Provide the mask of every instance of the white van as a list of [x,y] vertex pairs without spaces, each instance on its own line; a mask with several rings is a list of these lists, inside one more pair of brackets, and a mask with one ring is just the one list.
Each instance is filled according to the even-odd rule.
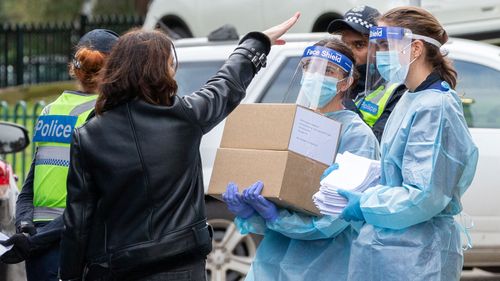
[[327,0],[198,0],[152,0],[143,27],[147,29],[153,29],[160,22],[182,37],[204,37],[217,28],[225,24],[232,24],[240,34],[256,30],[263,30],[288,18],[296,11],[300,11],[302,14],[300,19],[290,31],[299,33],[314,32],[324,32],[332,20],[341,18],[346,11],[358,5],[369,5],[383,12],[397,6],[414,4],[419,5],[428,10],[436,16],[446,28],[450,35],[473,39],[488,39],[500,37],[500,1],[496,0],[389,0],[345,0],[339,1]]
[[[464,212],[470,216],[475,226],[470,230],[473,248],[465,252],[465,267],[479,267],[492,271],[500,271],[500,205],[497,201],[500,197],[500,185],[497,180],[500,170],[500,109],[500,47],[461,39],[451,39],[444,47],[449,50],[449,57],[453,60],[459,75],[457,91],[463,96],[464,112],[474,140],[479,148],[479,160],[474,181],[463,197]],[[227,210],[226,206],[220,202],[207,196],[206,201],[208,219],[215,229],[213,252],[208,256],[207,264],[210,280],[238,280],[247,273],[261,237],[240,235],[232,222],[234,218]],[[328,36],[324,33],[313,33],[309,34],[287,34],[284,38],[288,44],[281,46],[274,46],[268,57],[268,66],[260,71],[249,86],[243,103],[266,103],[281,102],[294,103],[297,97],[285,97],[289,84],[305,47]],[[178,94],[182,95],[199,89],[222,65],[236,45],[236,41],[209,42],[206,38],[181,39],[175,42],[180,65],[176,77],[179,87]],[[205,186],[209,183],[216,152],[220,144],[224,123],[221,123],[202,139],[201,152]]]

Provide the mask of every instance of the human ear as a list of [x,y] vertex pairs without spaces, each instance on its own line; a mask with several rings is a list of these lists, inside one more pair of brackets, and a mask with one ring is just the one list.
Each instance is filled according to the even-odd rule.
[[420,40],[416,40],[412,42],[411,53],[410,61],[411,60],[415,60],[417,59],[423,54],[424,50],[424,43]]

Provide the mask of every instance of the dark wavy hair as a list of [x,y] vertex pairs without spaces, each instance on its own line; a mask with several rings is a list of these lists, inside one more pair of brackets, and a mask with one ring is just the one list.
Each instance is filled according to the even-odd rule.
[[96,103],[95,111],[97,115],[136,98],[139,98],[151,104],[168,106],[172,104],[173,98],[177,91],[177,84],[173,77],[174,73],[170,73],[169,66],[170,58],[173,54],[173,43],[165,34],[159,31],[146,31],[138,29],[133,29],[120,37],[111,52],[101,73],[101,83],[99,87],[100,93]]

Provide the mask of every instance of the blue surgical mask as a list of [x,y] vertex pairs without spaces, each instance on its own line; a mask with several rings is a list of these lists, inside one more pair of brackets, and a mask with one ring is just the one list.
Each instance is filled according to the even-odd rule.
[[[339,81],[338,79],[331,77],[324,76],[318,73],[306,73],[302,76],[301,85],[301,89],[310,103],[318,100],[318,108],[321,108],[325,106],[336,96],[337,92],[337,84]],[[319,94],[319,99],[317,98]],[[319,93],[317,92],[319,89]]]
[[399,51],[376,51],[376,61],[377,69],[381,76],[387,81],[398,83],[404,83],[409,69],[409,64],[402,66],[399,60]]

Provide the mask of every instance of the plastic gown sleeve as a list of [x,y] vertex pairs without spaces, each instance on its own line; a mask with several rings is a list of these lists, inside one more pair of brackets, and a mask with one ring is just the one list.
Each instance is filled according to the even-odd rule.
[[[394,229],[402,229],[428,220],[442,212],[454,198],[462,195],[470,184],[474,175],[477,158],[477,149],[471,140],[460,106],[457,101],[453,101],[453,96],[443,93],[440,98],[436,98],[424,100],[414,114],[408,124],[401,124],[399,134],[407,135],[407,142],[400,141],[397,137],[382,157],[383,174],[386,178],[384,182],[402,182],[402,186],[391,186],[379,185],[366,191],[361,198],[361,208],[367,223],[380,227]],[[458,202],[458,210],[452,210],[451,214],[460,212],[461,208]],[[401,175],[397,172],[401,168]],[[389,177],[396,177],[395,181]]]
[[254,233],[264,235],[266,228],[282,234],[292,239],[305,240],[314,240],[331,238],[336,236],[344,230],[349,224],[349,223],[336,217],[330,216],[326,216],[316,217],[304,215],[296,212],[291,212],[285,209],[280,209],[278,218],[273,222],[266,222],[260,215],[255,215],[248,219],[236,218],[235,222],[237,226],[242,234]]
[[379,145],[377,140],[367,125],[357,116],[349,122],[343,122],[344,130],[343,134],[340,140],[339,149],[340,154],[347,151],[356,155],[364,157],[371,159],[380,159],[380,154]]
[[317,217],[305,215],[297,212],[289,211],[285,209],[281,209],[277,220],[273,222],[267,222],[267,227],[272,230],[280,233],[292,239],[305,240],[314,240],[332,238],[341,233],[350,223],[338,218],[338,216],[323,216]]
[[266,223],[264,218],[259,215],[255,213],[255,214],[250,217],[246,219],[240,217],[236,217],[234,221],[237,227],[241,234],[245,235],[251,233],[262,235],[264,235],[264,234],[266,230]]

